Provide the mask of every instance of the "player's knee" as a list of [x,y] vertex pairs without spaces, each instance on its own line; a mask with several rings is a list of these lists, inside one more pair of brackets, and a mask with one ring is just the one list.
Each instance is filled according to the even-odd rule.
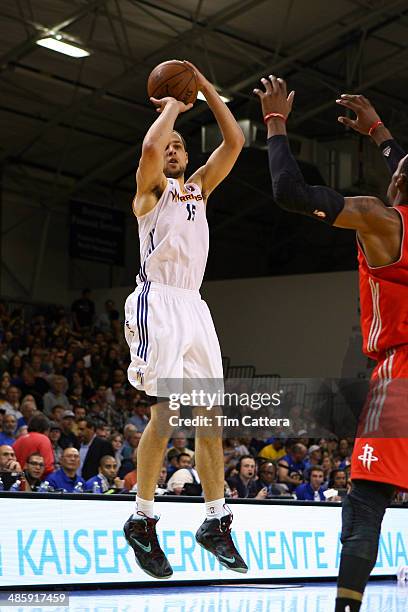
[[352,492],[343,500],[342,515],[342,524],[341,541],[343,545],[343,553],[363,558],[372,561],[376,559],[381,525],[385,508],[381,505],[370,504],[370,500],[364,500],[357,494]]

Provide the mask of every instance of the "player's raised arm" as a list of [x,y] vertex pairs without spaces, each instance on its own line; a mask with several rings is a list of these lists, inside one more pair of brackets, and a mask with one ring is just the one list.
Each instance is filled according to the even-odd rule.
[[175,122],[179,114],[190,109],[192,104],[187,105],[170,97],[166,97],[159,100],[151,97],[151,101],[160,115],[149,129],[145,136],[142,147],[142,153],[136,175],[137,187],[137,192],[133,202],[133,211],[136,216],[141,216],[153,209],[166,185],[166,178],[163,171],[164,165],[164,154],[174,128]]
[[395,211],[385,206],[378,198],[366,197],[354,197],[346,198],[331,188],[306,184],[298,165],[291,152],[286,131],[286,120],[290,113],[294,97],[294,91],[287,95],[286,82],[272,75],[267,79],[262,79],[265,90],[254,90],[260,99],[265,123],[268,129],[268,150],[270,171],[274,198],[277,204],[285,210],[310,216],[334,226],[357,230],[362,233],[372,232],[385,235],[389,232],[393,232],[398,221]]
[[355,119],[344,116],[337,117],[339,122],[361,134],[370,136],[380,149],[384,160],[392,175],[396,171],[399,162],[406,154],[402,148],[394,138],[389,130],[385,127],[376,110],[369,100],[363,95],[342,94],[336,103],[353,111],[356,115]]
[[198,88],[203,94],[207,102],[209,107],[213,113],[223,136],[223,141],[210,156],[205,165],[198,169],[189,180],[200,185],[205,201],[210,194],[222,181],[231,171],[243,147],[245,140],[244,135],[242,131],[228,107],[221,99],[215,88],[193,64],[186,62],[185,63],[195,70]]

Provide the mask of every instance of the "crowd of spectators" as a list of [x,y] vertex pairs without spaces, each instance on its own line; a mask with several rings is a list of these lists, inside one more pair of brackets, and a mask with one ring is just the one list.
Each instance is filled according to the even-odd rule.
[[[137,447],[150,416],[150,399],[131,386],[127,381],[128,348],[123,338],[120,317],[112,300],[106,301],[104,313],[97,314],[90,290],[85,290],[68,312],[62,307],[42,307],[27,317],[24,308],[13,308],[0,301],[0,490],[108,493],[136,491],[137,487]],[[230,438],[223,440],[225,469],[225,490],[228,497],[266,499],[284,497],[315,501],[340,500],[350,485],[350,463],[353,441],[330,435],[325,438]],[[199,475],[195,469],[193,440],[187,438],[183,431],[177,431],[171,440],[157,484],[157,494],[179,495],[183,494],[198,495],[202,492]]]

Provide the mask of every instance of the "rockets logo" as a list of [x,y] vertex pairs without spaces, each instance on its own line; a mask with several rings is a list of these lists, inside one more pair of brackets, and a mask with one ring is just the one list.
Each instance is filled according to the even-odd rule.
[[374,461],[375,462],[379,460],[373,453],[374,449],[373,447],[368,445],[369,444],[365,444],[362,448],[363,452],[363,454],[359,455],[358,458],[362,463],[364,468],[370,471],[371,465]]

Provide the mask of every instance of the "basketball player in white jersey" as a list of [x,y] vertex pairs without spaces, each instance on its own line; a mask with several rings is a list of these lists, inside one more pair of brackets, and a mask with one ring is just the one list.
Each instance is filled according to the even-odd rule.
[[[186,379],[218,380],[223,378],[221,354],[217,336],[209,310],[199,293],[207,263],[209,236],[206,214],[206,204],[211,193],[231,171],[244,144],[244,136],[233,116],[212,85],[193,65],[185,62],[195,71],[198,85],[217,121],[223,137],[222,143],[212,154],[205,165],[201,167],[185,182],[184,174],[189,159],[184,140],[173,128],[178,115],[192,108],[173,98],[151,99],[160,115],[147,132],[143,142],[142,153],[137,171],[137,192],[132,205],[139,227],[141,266],[137,279],[137,289],[128,297],[125,307],[126,324],[125,333],[131,355],[128,377],[132,385],[152,396],[157,396],[157,380]],[[157,540],[156,525],[158,519],[154,511],[154,492],[171,431],[168,418],[174,415],[166,401],[152,406],[151,419],[140,440],[137,457],[138,487],[135,511],[124,526],[125,537],[134,551],[137,563],[148,574],[157,578],[169,578],[173,571]],[[215,555],[221,564],[234,571],[247,572],[247,567],[234,545],[230,531],[232,516],[225,506],[224,491],[224,465],[221,435],[197,435],[195,450],[196,467],[200,476],[205,500],[206,518],[196,534],[197,542]]]

